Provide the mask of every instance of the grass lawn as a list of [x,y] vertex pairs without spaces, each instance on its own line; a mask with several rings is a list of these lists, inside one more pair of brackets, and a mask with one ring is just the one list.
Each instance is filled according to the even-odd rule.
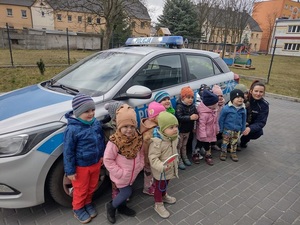
[[[0,68],[0,74],[1,78],[0,87],[0,92],[5,92],[43,81],[51,78],[64,69],[68,67],[68,55],[66,50],[13,50],[14,65],[33,65],[33,67]],[[269,84],[267,84],[267,92],[300,98],[300,57],[274,56],[272,68],[270,75]],[[245,76],[248,77],[258,77],[263,79],[267,79],[271,59],[271,55],[261,55],[255,56],[251,55],[252,64],[255,68],[255,70],[248,70],[233,68],[230,69],[241,76],[240,82],[249,87],[252,82],[251,80],[242,78]],[[70,58],[71,64],[76,62],[85,57],[93,53],[92,51],[70,51]],[[1,49],[0,54],[0,66],[10,65],[10,54],[8,49]],[[36,64],[41,58],[45,64],[46,68],[45,74],[41,75]],[[65,64],[61,66],[49,66],[52,64]],[[246,56],[242,56],[242,58],[246,58]]]

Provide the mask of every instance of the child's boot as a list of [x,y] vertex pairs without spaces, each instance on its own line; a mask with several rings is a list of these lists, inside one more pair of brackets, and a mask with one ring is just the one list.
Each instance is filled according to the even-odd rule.
[[74,214],[74,217],[77,219],[83,224],[89,223],[91,220],[92,219],[84,207],[82,208],[77,210],[73,210]]
[[186,168],[181,157],[179,159],[178,168],[182,170],[185,170]]
[[236,152],[231,152],[231,156],[230,156],[232,160],[232,161],[237,162],[238,162],[238,158]]
[[191,166],[192,164],[190,161],[187,156],[183,156],[182,158],[183,162],[186,166]]
[[164,203],[173,204],[177,203],[176,202],[176,198],[171,196],[170,196],[166,193],[162,198]]
[[157,202],[156,201],[155,206],[154,208],[157,213],[158,213],[160,217],[164,218],[168,218],[170,215],[170,213],[168,212],[164,206],[164,203],[162,202]]
[[97,215],[98,214],[95,208],[92,203],[85,205],[85,208],[87,212],[90,216],[91,218],[95,218]]
[[134,217],[136,214],[136,212],[132,209],[131,209],[126,205],[126,201],[125,203],[122,203],[117,209],[119,213],[130,217]]
[[211,166],[214,165],[212,158],[211,151],[211,147],[207,152],[206,150],[205,160],[207,164]]
[[107,210],[107,218],[110,223],[114,224],[116,221],[115,214],[116,212],[116,208],[114,206],[113,208],[112,201],[111,201],[106,204]]
[[221,161],[226,161],[227,157],[227,151],[222,151],[219,158],[220,158]]

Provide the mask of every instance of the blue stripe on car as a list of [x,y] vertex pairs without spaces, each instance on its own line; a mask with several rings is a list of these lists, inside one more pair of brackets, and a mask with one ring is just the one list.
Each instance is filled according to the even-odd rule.
[[59,133],[52,137],[39,147],[37,150],[45,153],[50,155],[55,149],[63,143],[63,133]]
[[2,120],[24,113],[40,108],[55,104],[66,101],[71,100],[73,96],[68,96],[44,90],[37,85],[33,85],[28,87],[11,92],[0,96],[0,120]]

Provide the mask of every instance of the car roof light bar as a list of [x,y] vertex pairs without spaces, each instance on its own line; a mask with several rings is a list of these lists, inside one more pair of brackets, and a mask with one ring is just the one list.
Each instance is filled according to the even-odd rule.
[[181,36],[162,36],[160,37],[140,37],[128,38],[125,44],[127,46],[154,46],[172,48],[181,48],[183,45],[183,37]]

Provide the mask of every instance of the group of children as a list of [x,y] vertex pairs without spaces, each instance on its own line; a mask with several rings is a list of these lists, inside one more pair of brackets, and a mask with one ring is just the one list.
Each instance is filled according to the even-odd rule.
[[[103,124],[95,119],[95,104],[91,97],[81,94],[76,95],[72,102],[73,111],[66,114],[68,124],[64,138],[64,166],[66,175],[72,182],[74,189],[72,202],[74,215],[81,223],[87,223],[98,214],[92,203],[92,197],[97,185],[101,166],[104,164],[109,173],[112,184],[112,200],[106,204],[108,222],[116,223],[116,212],[129,216],[135,216],[136,212],[127,206],[127,202],[132,193],[132,185],[139,173],[143,170],[144,174],[144,184],[143,193],[154,196],[155,205],[154,210],[163,218],[167,218],[171,215],[164,206],[164,203],[172,204],[176,203],[176,198],[171,196],[167,192],[167,185],[171,179],[178,177],[178,169],[184,169],[192,164],[188,157],[187,144],[191,133],[194,137],[193,142],[192,161],[199,164],[201,157],[201,147],[205,150],[204,158],[208,165],[213,165],[211,150],[220,148],[216,144],[218,135],[222,135],[220,160],[226,160],[228,146],[230,146],[230,156],[233,161],[238,161],[236,153],[237,143],[240,133],[245,130],[246,122],[245,98],[242,90],[234,89],[230,94],[230,101],[225,105],[222,91],[220,87],[216,85],[211,89],[206,85],[201,85],[196,101],[194,101],[194,92],[189,86],[182,88],[180,95],[175,108],[172,107],[170,96],[166,91],[159,91],[147,108],[148,117],[141,120],[139,130],[135,110],[130,106],[117,101],[105,105],[111,119],[109,123]],[[171,160],[171,156],[178,156],[178,160]]]

